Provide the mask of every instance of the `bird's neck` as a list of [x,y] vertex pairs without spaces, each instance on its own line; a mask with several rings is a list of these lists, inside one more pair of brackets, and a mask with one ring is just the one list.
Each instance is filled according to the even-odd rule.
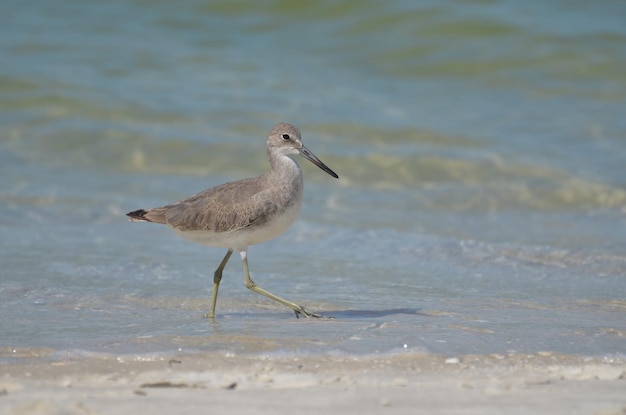
[[271,170],[267,173],[269,177],[270,175],[275,183],[280,182],[287,184],[292,184],[301,185],[302,181],[302,172],[297,162],[287,155],[270,153],[269,156],[271,166]]

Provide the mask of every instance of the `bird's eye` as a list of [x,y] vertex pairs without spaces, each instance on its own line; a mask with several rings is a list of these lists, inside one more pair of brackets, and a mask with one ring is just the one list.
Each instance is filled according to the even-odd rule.
[[289,134],[282,134],[282,136],[283,140],[287,141],[291,139],[290,138]]

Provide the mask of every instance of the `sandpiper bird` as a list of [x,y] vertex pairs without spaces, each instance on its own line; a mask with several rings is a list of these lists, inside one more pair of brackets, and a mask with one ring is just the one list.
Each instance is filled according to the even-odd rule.
[[228,251],[214,273],[210,313],[206,315],[210,318],[214,318],[219,285],[222,278],[222,273],[233,251],[239,251],[243,265],[245,286],[256,293],[263,295],[288,307],[295,312],[296,316],[321,317],[320,315],[305,310],[302,306],[277,296],[260,287],[250,278],[247,259],[247,250],[249,246],[267,241],[277,237],[289,228],[298,215],[301,207],[303,191],[303,176],[300,167],[289,155],[299,154],[333,177],[338,178],[336,174],[303,145],[300,132],[296,127],[286,123],[279,123],[270,132],[267,139],[267,153],[272,168],[261,176],[226,183],[203,191],[195,195],[172,204],[147,210],[142,209],[127,213],[131,221],[150,222],[168,225],[178,234],[190,241],[209,246],[227,248]]

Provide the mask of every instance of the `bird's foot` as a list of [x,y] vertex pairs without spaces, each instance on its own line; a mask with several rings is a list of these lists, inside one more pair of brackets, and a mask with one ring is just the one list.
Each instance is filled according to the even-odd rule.
[[302,307],[303,306],[296,305],[296,306],[293,310],[297,318],[301,315],[307,318],[315,318],[330,319],[334,319],[334,317],[331,317],[323,316],[319,314],[311,312],[309,312]]

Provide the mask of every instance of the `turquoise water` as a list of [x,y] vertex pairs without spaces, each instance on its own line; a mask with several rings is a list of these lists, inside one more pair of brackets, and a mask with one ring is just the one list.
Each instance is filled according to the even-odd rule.
[[[568,1],[374,2],[229,2],[101,2],[60,0],[4,3],[0,8],[0,247],[0,355],[22,355],[132,354],[213,351],[232,353],[401,353],[405,351],[450,354],[551,351],[602,356],[623,355],[626,348],[626,143],[626,3]],[[341,176],[338,182],[300,158],[305,176],[305,198],[300,220],[281,238],[249,249],[252,276],[262,287],[336,319],[319,321],[296,319],[289,311],[245,289],[240,264],[234,255],[224,274],[215,323],[206,321],[212,275],[224,252],[190,244],[157,225],[127,223],[125,212],[166,204],[222,182],[261,174],[267,167],[264,144],[268,129],[283,120],[301,128],[306,145]]]

